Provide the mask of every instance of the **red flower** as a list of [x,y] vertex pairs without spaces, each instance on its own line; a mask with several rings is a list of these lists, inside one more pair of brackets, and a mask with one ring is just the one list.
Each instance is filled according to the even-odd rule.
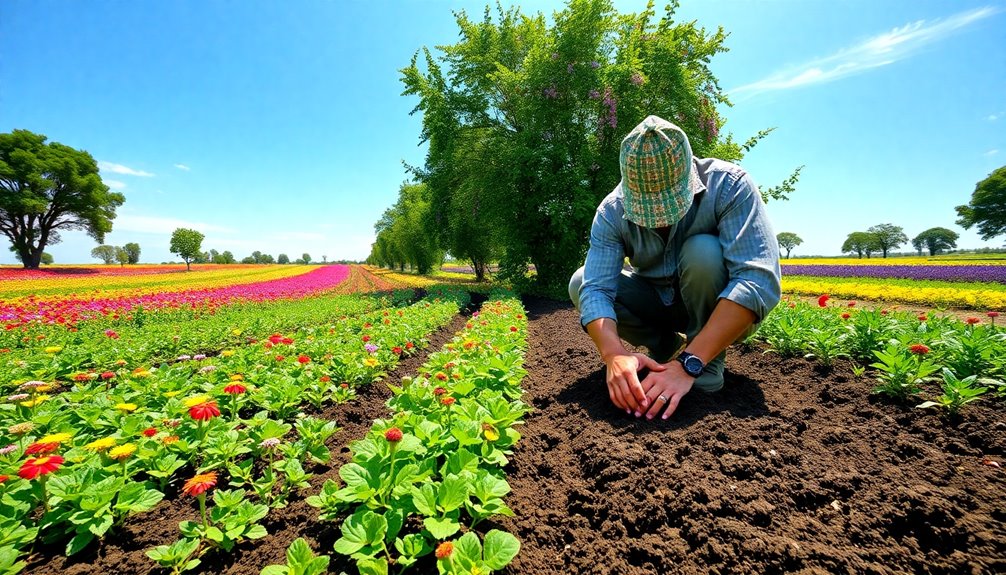
[[831,297],[827,294],[822,294],[818,299],[818,305],[821,307],[826,307],[827,303],[830,298]]
[[281,343],[288,345],[293,344],[294,340],[292,338],[286,337],[281,340]]
[[414,348],[415,347],[413,343],[411,342],[407,342],[405,346],[405,349],[409,350]]
[[349,384],[344,382],[340,384],[340,388],[344,389],[348,389],[350,387]]
[[446,389],[442,387],[438,387],[434,389],[434,394],[437,396],[443,395],[447,393]]
[[223,392],[232,395],[242,394],[247,392],[247,388],[243,385],[237,383],[233,383],[224,387]]
[[792,309],[796,307],[796,304],[791,302],[791,303],[788,304],[788,307]]
[[115,377],[115,373],[110,371],[106,371],[101,374],[101,379],[106,380],[106,381],[111,379]]
[[397,355],[401,355],[403,351],[402,347],[396,346],[392,348],[392,352]]
[[285,356],[281,355],[277,355],[276,357],[275,355],[275,360],[279,362],[283,361],[285,358]]
[[9,476],[7,475],[0,475],[0,484],[1,484],[5,482],[9,479]]
[[369,342],[371,338],[370,337],[369,335],[365,335],[361,338],[364,343]]
[[852,316],[848,313],[845,313],[841,314],[842,319],[848,319]]
[[265,349],[269,349],[273,347],[273,343],[266,341],[263,346]]
[[196,420],[208,421],[208,420],[220,415],[220,412],[215,401],[209,401],[192,406],[189,410],[190,417]]
[[65,459],[60,456],[54,455],[35,458],[30,458],[23,463],[18,473],[20,477],[27,480],[31,480],[48,474],[58,470]]
[[466,323],[466,329],[471,329],[473,328],[473,324],[470,322]]
[[925,314],[921,314],[917,316],[918,321],[923,322],[927,321],[928,318],[927,317]]
[[142,432],[143,436],[148,437],[152,437],[156,435],[157,433],[157,429],[153,427],[151,427],[146,429]]
[[880,311],[881,315],[888,315],[888,310],[884,309],[883,309]]
[[988,318],[994,318],[999,317],[999,313],[995,311],[991,311],[986,314]]
[[851,301],[847,303],[848,307],[855,307],[856,303],[855,301]]
[[183,492],[191,496],[197,496],[207,491],[216,485],[217,479],[217,473],[212,471],[204,474],[198,474],[186,481],[183,487]]
[[511,332],[517,332],[518,330],[519,329],[515,326],[510,326],[510,328],[509,328]]
[[449,406],[455,403],[455,398],[453,397],[448,396],[441,399],[441,403],[446,406]]
[[323,376],[320,379],[321,382],[329,382],[331,381],[331,377],[327,375]]
[[435,555],[438,560],[442,560],[447,558],[451,556],[453,552],[454,548],[451,541],[441,543],[435,550]]
[[386,440],[391,443],[396,443],[402,440],[403,434],[401,430],[397,428],[391,428],[386,431],[384,435]]
[[365,328],[369,328],[372,327],[372,324],[370,322],[366,322],[363,327]]
[[119,335],[114,331],[110,329],[104,332],[107,337],[114,339],[118,339]]
[[434,377],[438,380],[442,381],[446,381],[449,377],[443,372],[437,372]]
[[980,319],[976,317],[970,317],[966,319],[966,324],[970,325],[974,325],[980,323]]
[[519,319],[523,319],[523,314],[517,314],[516,318]]
[[278,344],[282,341],[283,337],[281,334],[274,334],[268,338],[269,342],[274,345]]
[[310,357],[309,357],[305,355],[299,355],[297,359],[299,363],[303,364],[307,364],[311,361]]
[[42,443],[35,442],[29,445],[25,450],[25,455],[42,455],[54,452],[58,449],[60,445],[58,442]]
[[909,349],[911,353],[918,355],[924,355],[930,353],[930,348],[923,344],[913,344]]

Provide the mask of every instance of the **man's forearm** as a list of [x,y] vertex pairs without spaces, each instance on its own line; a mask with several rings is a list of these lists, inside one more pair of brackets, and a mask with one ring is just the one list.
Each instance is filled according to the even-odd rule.
[[707,363],[713,359],[741,336],[758,319],[754,312],[743,306],[727,299],[720,299],[707,323],[691,342],[686,346],[686,351],[695,355]]
[[612,355],[628,354],[618,335],[616,322],[610,318],[602,317],[590,322],[586,326],[587,331],[601,355],[603,361],[607,363]]

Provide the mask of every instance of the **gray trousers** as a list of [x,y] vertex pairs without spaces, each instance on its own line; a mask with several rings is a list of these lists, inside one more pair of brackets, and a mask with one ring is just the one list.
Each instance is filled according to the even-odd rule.
[[[675,289],[674,301],[669,305],[665,304],[657,290],[651,282],[624,269],[619,278],[614,306],[619,337],[636,346],[645,346],[656,361],[663,363],[670,360],[683,342],[679,333],[685,334],[689,340],[695,337],[708,321],[719,300],[719,295],[727,285],[729,278],[718,237],[701,233],[685,240],[678,256],[678,275],[673,285]],[[716,391],[722,387],[725,351],[708,363],[705,373],[696,380],[695,387],[707,391]],[[580,267],[573,275],[569,284],[569,295],[574,305],[579,309],[579,290],[583,280],[584,267]],[[742,338],[755,331],[753,326]]]

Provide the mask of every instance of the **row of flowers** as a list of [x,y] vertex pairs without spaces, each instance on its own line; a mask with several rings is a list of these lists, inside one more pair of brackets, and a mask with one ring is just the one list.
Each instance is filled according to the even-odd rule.
[[815,302],[784,302],[766,318],[752,338],[768,343],[770,350],[785,357],[808,357],[828,367],[840,359],[852,360],[855,375],[871,377],[876,383],[873,391],[906,400],[916,397],[925,390],[923,384],[933,381],[940,383],[941,394],[923,407],[944,407],[953,413],[984,394],[1006,397],[1006,331],[994,324],[1000,313],[993,311],[960,320],[953,316],[936,313],[919,314],[877,307],[865,307],[853,301],[838,302],[829,295],[820,295]]
[[960,283],[953,286],[935,285],[909,280],[857,278],[826,278],[791,276],[785,276],[785,269],[782,286],[783,292],[806,295],[814,295],[828,293],[836,297],[851,299],[865,299],[881,301],[896,301],[934,307],[950,307],[968,309],[1005,311],[1006,307],[1006,286],[991,288],[989,284],[980,282],[972,283]]
[[789,276],[844,277],[891,279],[902,279],[924,281],[974,282],[986,282],[1006,284],[1006,265],[861,265],[790,264],[782,268],[784,275]]
[[47,323],[76,323],[105,315],[127,313],[141,306],[144,310],[215,307],[236,301],[257,302],[305,297],[331,290],[349,276],[349,265],[316,266],[284,266],[239,268],[194,274],[163,274],[130,276],[114,282],[102,277],[71,281],[61,278],[53,281],[50,287],[44,281],[9,285],[1,292],[0,319],[8,327],[32,322]]
[[329,481],[307,502],[319,509],[322,521],[342,521],[341,536],[335,543],[334,551],[353,559],[360,573],[387,573],[392,567],[402,571],[412,566],[429,573],[435,560],[439,573],[488,573],[504,568],[519,551],[519,541],[511,534],[493,528],[480,537],[475,529],[482,521],[500,515],[513,515],[503,498],[511,491],[503,472],[509,454],[521,436],[515,429],[529,409],[520,399],[527,323],[519,301],[507,295],[488,300],[443,350],[431,355],[416,378],[403,378],[402,386],[391,386],[394,396],[389,400],[390,418],[376,420],[367,437],[351,444],[352,459],[338,471],[342,482]]
[[[229,550],[238,542],[267,535],[260,522],[270,507],[282,507],[293,491],[309,486],[305,464],[329,460],[326,440],[337,431],[336,423],[305,414],[305,408],[318,412],[328,403],[352,399],[355,387],[381,378],[402,357],[425,345],[424,337],[453,318],[462,302],[438,299],[422,301],[404,308],[390,308],[337,322],[303,327],[289,334],[277,333],[248,345],[226,349],[215,357],[185,356],[158,368],[114,368],[79,380],[69,389],[44,401],[54,383],[37,381],[23,382],[0,416],[0,555],[15,555],[37,539],[53,542],[66,539],[66,554],[76,553],[113,530],[129,515],[147,511],[173,490],[173,480],[187,468],[195,471],[181,491],[200,500],[200,520],[181,524],[184,541],[196,542],[184,565],[196,566],[200,555],[215,550]],[[213,493],[212,506],[207,506],[206,491],[226,478],[230,485]],[[155,550],[150,555],[160,563],[178,568]]]

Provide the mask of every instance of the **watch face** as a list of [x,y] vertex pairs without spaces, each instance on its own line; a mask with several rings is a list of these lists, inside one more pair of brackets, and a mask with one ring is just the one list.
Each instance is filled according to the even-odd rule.
[[704,367],[702,361],[698,358],[693,356],[686,358],[683,364],[684,368],[690,374],[688,375],[697,376],[702,373]]

